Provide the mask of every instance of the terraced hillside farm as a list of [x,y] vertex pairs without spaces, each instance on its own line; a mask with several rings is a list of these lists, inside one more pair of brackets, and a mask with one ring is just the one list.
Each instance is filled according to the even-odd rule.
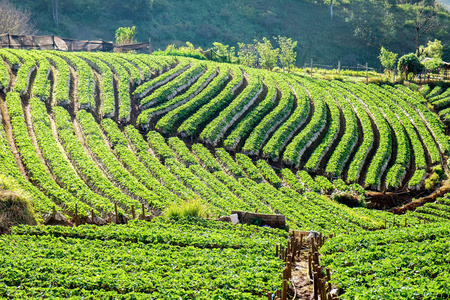
[[[228,215],[233,210],[285,215],[288,228],[306,231],[317,230],[323,235],[342,235],[350,232],[363,236],[374,230],[400,230],[426,222],[449,224],[448,194],[403,215],[365,208],[366,191],[415,196],[430,190],[426,182],[448,172],[447,161],[450,144],[444,128],[449,89],[425,86],[382,85],[320,80],[292,74],[278,73],[232,65],[183,58],[138,54],[61,52],[0,49],[0,104],[2,125],[0,129],[0,190],[22,190],[30,201],[38,223],[46,223],[51,220],[66,224],[95,223],[126,223],[138,214],[159,216],[167,207],[197,198],[205,206],[210,218]],[[208,221],[202,225],[189,224],[179,231],[207,232],[217,230],[217,236],[208,235],[199,240],[193,235],[182,242],[171,245],[180,235],[164,236],[164,230],[175,230],[158,219],[149,223],[132,221],[122,227],[106,226],[101,236],[90,226],[71,229],[36,227],[13,228],[12,235],[2,238],[2,252],[11,267],[0,275],[0,297],[41,297],[49,293],[56,297],[115,297],[127,293],[126,299],[157,297],[178,300],[181,294],[208,300],[214,296],[230,299],[260,299],[281,286],[281,266],[274,257],[275,245],[288,237],[286,232],[268,230],[254,240],[262,229],[221,225]],[[210,290],[216,283],[216,273],[203,274],[208,265],[192,271],[190,280],[177,292],[173,292],[175,279],[154,288],[127,276],[120,284],[105,277],[125,276],[103,267],[117,262],[119,268],[145,261],[145,257],[161,255],[162,262],[147,262],[146,267],[170,261],[171,253],[177,252],[200,257],[194,261],[177,260],[172,269],[184,271],[192,265],[203,264],[202,257],[212,266],[214,259],[236,262],[247,256],[248,261],[269,260],[271,266],[229,266],[231,272],[222,278],[224,286],[214,294]],[[76,249],[85,249],[79,264],[86,260],[86,280],[70,275],[73,270],[64,259],[58,267],[64,274],[55,286],[45,285],[46,268],[55,262],[44,260],[34,261],[33,255],[70,257]],[[40,266],[44,277],[38,280],[28,267],[6,257],[19,254]],[[89,252],[105,247],[106,260],[92,262]],[[171,275],[171,270],[162,268],[155,271],[153,285]],[[114,247],[133,249],[140,257],[120,256]],[[246,288],[235,280],[236,274],[247,278]],[[336,266],[336,273],[345,271],[328,257],[325,262]],[[258,279],[252,283],[250,273],[260,268]],[[159,231],[155,238],[141,240],[153,230]],[[14,244],[29,244],[29,250],[11,247]],[[102,281],[96,281],[94,274],[102,269]],[[226,253],[215,253],[213,248],[228,249]],[[210,280],[210,284],[193,284],[202,280]],[[242,233],[244,240],[234,243]],[[129,267],[129,272],[142,272]],[[225,270],[226,265],[213,266]]]

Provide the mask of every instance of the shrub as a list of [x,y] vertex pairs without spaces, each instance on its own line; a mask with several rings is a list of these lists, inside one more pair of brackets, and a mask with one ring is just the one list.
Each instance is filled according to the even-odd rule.
[[165,210],[164,214],[167,219],[174,220],[196,218],[202,218],[206,213],[206,209],[199,199],[192,199],[182,203],[181,206],[178,204],[173,204]]

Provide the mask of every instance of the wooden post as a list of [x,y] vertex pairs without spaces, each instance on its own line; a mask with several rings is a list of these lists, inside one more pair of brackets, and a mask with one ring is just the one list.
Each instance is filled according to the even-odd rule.
[[152,54],[152,48],[151,39],[149,36],[149,54]]
[[300,235],[300,240],[299,253],[299,255],[302,247],[303,239],[303,234]]
[[385,217],[385,220],[384,229],[387,229],[387,221]]
[[143,203],[142,206],[142,219],[145,220],[145,207]]
[[320,291],[321,299],[326,299],[326,294],[325,281],[323,278],[319,280],[320,282]]
[[92,208],[91,213],[91,218],[92,224],[95,224],[95,218],[94,211]]
[[405,215],[405,227],[407,227],[407,215]]
[[115,204],[115,223],[118,224],[119,224],[119,221],[117,207],[117,202],[115,202],[114,206]]
[[393,228],[395,225],[395,214],[393,217]]
[[53,206],[52,211],[52,217],[55,221],[56,217],[56,208],[57,207]]
[[287,298],[287,281],[285,278],[283,281],[283,287],[282,300],[286,300]]
[[111,223],[112,219],[111,221],[111,213],[108,213],[108,223]]
[[338,75],[340,75],[341,67],[341,61],[338,61]]
[[278,243],[276,246],[276,257],[278,257],[279,256]]
[[316,272],[313,272],[313,298],[314,300],[318,300],[318,277]]
[[287,274],[289,279],[292,277],[291,264],[289,261],[286,266],[287,268]]
[[327,267],[326,270],[327,277],[327,281],[330,281],[331,279],[331,272],[330,268]]
[[308,271],[309,277],[310,279],[314,278],[312,276],[312,256],[310,253],[308,256]]
[[368,64],[366,61],[366,67],[365,65],[366,69],[366,84],[368,84]]
[[75,204],[75,226],[78,226],[78,211],[77,204]]
[[267,298],[268,300],[272,300],[272,292],[268,292],[268,297]]
[[311,72],[310,71],[310,75],[312,78],[313,66],[313,59],[311,58],[310,70]]
[[131,205],[132,218],[135,219],[135,210],[134,205]]

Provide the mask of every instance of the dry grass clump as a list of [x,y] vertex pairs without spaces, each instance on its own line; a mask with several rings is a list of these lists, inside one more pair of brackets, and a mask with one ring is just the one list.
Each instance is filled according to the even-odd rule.
[[37,223],[35,214],[32,206],[30,203],[30,199],[24,191],[20,189],[16,182],[12,179],[0,174],[0,234],[9,233],[11,226],[22,224],[34,225]]

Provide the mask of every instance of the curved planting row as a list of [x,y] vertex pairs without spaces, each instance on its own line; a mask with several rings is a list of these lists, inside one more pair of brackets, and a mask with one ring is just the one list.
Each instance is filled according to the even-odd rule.
[[[441,163],[449,148],[448,139],[438,118],[426,107],[426,103],[417,92],[406,92],[407,87],[386,87],[319,80],[244,68],[238,66],[173,57],[107,53],[76,53],[2,50],[2,85],[6,92],[15,91],[23,106],[31,142],[39,148],[44,127],[33,127],[33,112],[27,108],[32,99],[36,108],[38,98],[47,103],[46,110],[50,115],[48,126],[61,152],[59,159],[45,154],[44,149],[38,149],[37,156],[54,182],[64,190],[67,179],[53,169],[51,159],[60,160],[70,167],[80,187],[78,193],[90,190],[92,197],[79,196],[72,192],[73,203],[81,203],[77,209],[86,213],[92,209],[103,216],[113,210],[108,200],[118,203],[122,213],[129,214],[131,205],[143,205],[163,208],[171,203],[197,197],[208,203],[214,212],[220,213],[230,208],[226,202],[232,202],[242,208],[255,207],[255,199],[241,189],[253,189],[252,184],[269,184],[277,189],[283,186],[282,180],[271,172],[270,162],[297,168],[301,166],[315,174],[341,178],[349,182],[356,182],[377,190],[399,190],[407,186],[411,189],[420,189],[431,167]],[[168,145],[165,138],[174,134],[220,148],[212,157],[207,148],[195,145],[191,149],[181,140],[170,140]],[[146,130],[154,128],[164,136],[150,132],[142,142],[135,139],[141,134],[128,127],[124,130],[116,122]],[[260,162],[255,165],[234,152],[243,152],[257,158],[265,158],[269,164]],[[62,127],[73,132],[71,139],[58,131],[58,117],[70,122]],[[319,180],[324,187],[310,189],[321,193],[330,190],[323,176]],[[445,92],[437,93],[430,98],[436,102],[446,98]],[[277,211],[267,200],[260,198],[261,203],[272,211]],[[85,165],[75,158],[88,159],[89,164]],[[148,147],[137,147],[134,143],[144,144]],[[25,172],[31,172],[25,164]]]

